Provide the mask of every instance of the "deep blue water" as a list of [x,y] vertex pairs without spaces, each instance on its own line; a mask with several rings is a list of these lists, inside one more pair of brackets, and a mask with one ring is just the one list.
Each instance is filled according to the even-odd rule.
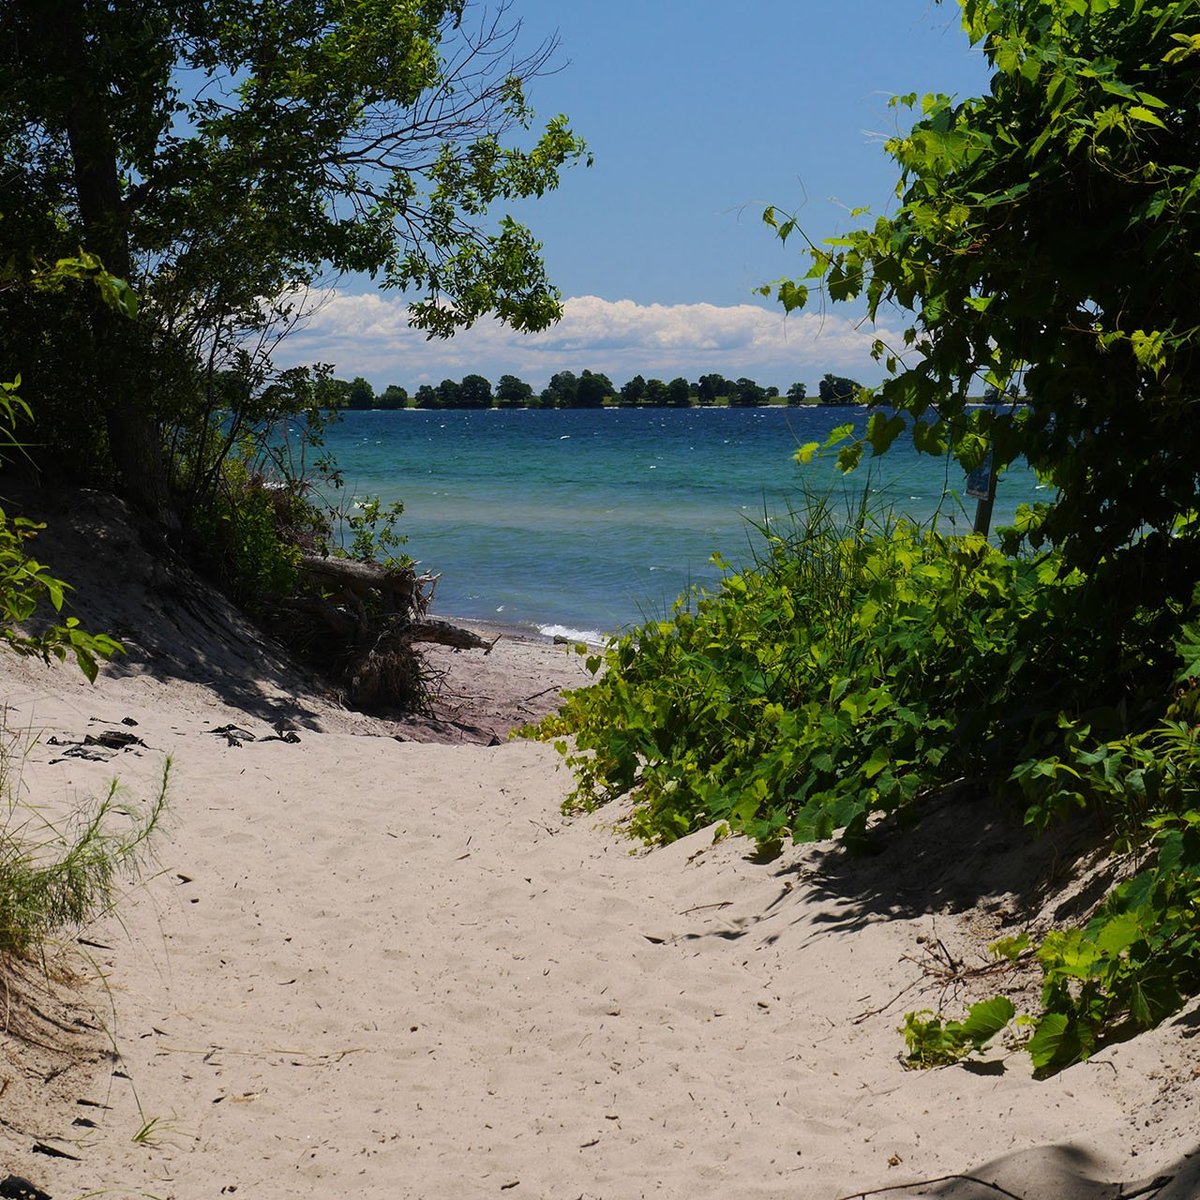
[[[800,468],[791,457],[798,445],[824,439],[834,426],[865,418],[862,409],[798,408],[644,410],[640,409],[349,412],[325,438],[345,477],[347,494],[404,501],[407,552],[440,576],[434,609],[444,615],[571,632],[609,632],[664,611],[689,584],[714,584],[720,573],[709,562],[714,551],[736,563],[749,561],[756,523],[786,521],[790,510],[803,505],[803,487],[834,494],[840,506],[852,505],[867,485],[873,502],[924,521],[938,513],[943,528],[970,529],[976,503],[962,495],[965,481],[956,465],[916,454],[906,442],[843,478],[828,458]],[[1024,469],[1007,474],[998,490],[994,526],[1010,519],[1017,505],[1037,498],[1033,474]]]

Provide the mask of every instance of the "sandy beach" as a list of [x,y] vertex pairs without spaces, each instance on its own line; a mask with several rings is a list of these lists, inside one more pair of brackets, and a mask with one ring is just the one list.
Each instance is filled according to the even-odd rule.
[[[1030,854],[1015,830],[988,823],[981,805],[941,810],[872,859],[848,860],[831,844],[793,848],[765,861],[746,843],[705,832],[647,853],[614,830],[615,812],[567,821],[559,810],[570,783],[551,746],[503,739],[508,728],[549,708],[557,687],[586,682],[579,661],[557,646],[501,638],[490,654],[439,652],[445,697],[440,713],[405,727],[341,710],[210,593],[162,569],[102,503],[71,531],[46,537],[45,559],[78,585],[80,614],[125,638],[130,650],[91,687],[73,668],[2,660],[7,726],[21,755],[18,798],[51,817],[101,794],[115,777],[131,801],[150,796],[170,758],[170,810],[143,880],[60,956],[78,982],[43,993],[33,972],[36,1014],[18,1006],[36,1039],[6,1034],[0,1069],[0,1165],[54,1197],[334,1197],[596,1200],[887,1196],[1099,1200],[1140,1195],[1176,1200],[1200,1195],[1200,1023],[1194,1006],[1161,1028],[1042,1082],[1032,1079],[1026,1057],[999,1047],[986,1065],[909,1072],[900,1061],[903,1013],[944,1003],[951,1014],[1004,982],[983,972],[989,941],[1074,902],[1053,868],[1066,847],[1049,841]],[[85,757],[68,751],[99,731],[126,731],[138,740]]]

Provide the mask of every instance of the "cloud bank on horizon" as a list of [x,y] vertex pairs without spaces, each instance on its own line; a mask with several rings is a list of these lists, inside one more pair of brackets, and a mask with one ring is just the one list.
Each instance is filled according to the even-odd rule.
[[881,371],[869,355],[875,337],[890,341],[890,331],[844,315],[810,312],[785,316],[780,310],[749,303],[723,306],[708,303],[642,304],[629,299],[609,300],[590,295],[566,298],[561,321],[543,333],[520,334],[489,318],[445,341],[427,340],[424,332],[409,326],[406,298],[388,293],[351,294],[336,290],[328,291],[304,323],[286,342],[287,365],[330,363],[339,377],[365,376],[378,389],[394,383],[409,388],[477,372],[494,383],[502,374],[513,373],[540,389],[557,370],[604,372],[617,387],[636,374],[668,380],[681,375],[692,381],[712,371],[733,379],[743,375],[784,390],[796,381],[808,383],[811,392],[825,372],[851,375],[864,383],[877,382]]

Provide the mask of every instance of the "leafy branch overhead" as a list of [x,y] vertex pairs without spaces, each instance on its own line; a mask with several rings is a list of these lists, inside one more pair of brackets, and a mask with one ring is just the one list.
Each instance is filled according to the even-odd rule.
[[[1092,563],[1149,531],[1168,538],[1200,485],[1200,466],[1180,433],[1200,392],[1200,279],[1190,265],[1200,247],[1198,5],[1121,0],[960,0],[964,27],[993,70],[990,94],[969,100],[942,95],[897,97],[892,103],[915,116],[912,126],[886,144],[900,171],[895,211],[838,238],[802,246],[809,265],[801,279],[778,282],[774,292],[787,311],[808,304],[810,289],[834,301],[862,298],[872,319],[894,305],[910,315],[899,345],[875,344],[875,356],[889,372],[875,399],[925,426],[922,449],[956,454],[969,467],[980,437],[991,447],[999,470],[1022,454],[1057,490],[1057,503],[1025,524],[1027,534],[1063,545],[1075,563]],[[969,409],[965,402],[973,379],[1005,391],[1020,381],[1029,401],[1021,408]],[[794,220],[773,209],[765,217],[782,239],[804,236]],[[878,414],[872,427],[874,449],[883,450],[901,432]]]
[[0,378],[24,371],[36,392],[46,440],[59,442],[59,462],[78,476],[113,473],[125,494],[158,516],[193,486],[171,478],[180,428],[204,421],[217,372],[244,371],[245,356],[264,358],[303,313],[305,288],[327,275],[362,271],[411,297],[413,321],[433,336],[446,336],[492,312],[519,330],[541,329],[558,317],[559,303],[532,233],[504,210],[510,202],[552,191],[562,170],[587,155],[562,115],[537,128],[526,94],[527,83],[554,65],[553,38],[523,51],[524,37],[506,2],[490,10],[457,0],[177,0],[152,6],[69,0],[11,0],[0,7],[0,145],[7,183],[0,256],[24,268],[85,250],[136,291],[142,302],[137,322],[120,328],[89,307],[0,304]]
[[[173,311],[183,302],[253,307],[322,269],[365,271],[450,304],[458,325],[498,306],[521,327],[540,328],[554,315],[553,296],[526,230],[505,219],[490,226],[481,220],[494,202],[541,194],[557,186],[559,169],[582,156],[583,144],[557,116],[535,138],[523,83],[551,62],[553,41],[518,57],[519,23],[509,20],[506,4],[489,15],[450,0],[293,2],[263,6],[240,0],[141,7],[88,5],[78,0],[15,0],[2,17],[6,83],[0,93],[6,135],[26,137],[24,186],[47,197],[70,179],[67,151],[105,154],[116,171],[119,197],[79,195],[76,220],[92,225],[89,203],[100,203],[108,242],[128,245],[134,286]],[[31,215],[30,245],[43,245],[55,213],[48,206]],[[77,108],[82,100],[98,105],[103,126],[85,123]]]

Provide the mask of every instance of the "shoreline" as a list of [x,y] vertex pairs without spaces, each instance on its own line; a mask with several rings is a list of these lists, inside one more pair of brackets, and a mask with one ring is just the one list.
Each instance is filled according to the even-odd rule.
[[447,618],[489,640],[496,639],[489,650],[458,650],[436,645],[421,646],[421,654],[430,671],[435,690],[429,712],[401,716],[382,714],[375,718],[395,736],[412,741],[498,745],[507,740],[512,730],[537,721],[555,710],[562,690],[584,687],[592,680],[573,645],[497,624],[457,618]]
[[542,645],[570,645],[581,643],[595,649],[602,649],[609,639],[621,635],[596,631],[576,631],[570,627],[557,624],[542,625],[530,622],[516,623],[437,612],[433,614],[478,633],[485,638],[495,637],[518,642],[526,642]]

